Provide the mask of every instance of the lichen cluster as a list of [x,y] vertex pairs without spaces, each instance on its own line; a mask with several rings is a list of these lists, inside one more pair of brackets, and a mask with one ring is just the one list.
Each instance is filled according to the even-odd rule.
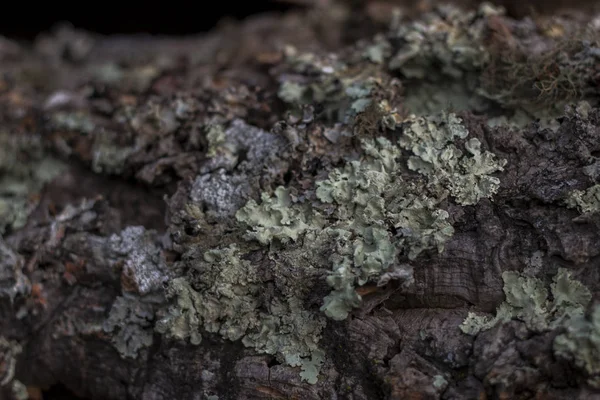
[[301,377],[311,383],[315,383],[324,355],[317,345],[324,323],[322,319],[302,307],[297,297],[277,298],[265,305],[261,304],[261,286],[256,269],[249,261],[242,259],[238,247],[233,245],[223,248],[210,250],[204,253],[203,262],[196,264],[194,278],[199,283],[193,288],[188,278],[177,278],[169,282],[167,296],[177,301],[157,324],[157,331],[170,337],[182,340],[189,339],[192,344],[200,344],[202,340],[202,331],[217,333],[226,339],[234,341],[241,339],[245,346],[252,347],[262,353],[277,355],[285,364],[302,367]]
[[572,208],[576,208],[582,213],[597,213],[600,209],[600,185],[597,184],[592,186],[585,190],[575,190],[570,193],[569,194],[566,200],[567,207]]
[[26,223],[28,217],[38,204],[40,192],[46,183],[50,182],[55,177],[65,170],[65,164],[47,154],[39,137],[24,135],[11,134],[6,132],[0,132],[0,235],[23,227]]
[[[252,199],[235,213],[237,220],[246,227],[243,238],[267,247],[275,259],[297,263],[303,274],[312,274],[313,268],[329,270],[325,279],[333,291],[322,299],[321,312],[335,320],[344,320],[353,308],[361,306],[361,298],[356,289],[370,282],[383,285],[395,280],[408,285],[412,280],[411,265],[399,263],[400,259],[415,260],[421,253],[433,250],[441,253],[454,231],[441,204],[451,195],[461,204],[475,204],[480,198],[493,196],[498,183],[488,175],[501,169],[503,164],[488,152],[480,152],[478,140],[472,139],[461,146],[454,138],[464,139],[469,134],[458,118],[452,114],[437,119],[415,121],[405,125],[398,145],[383,137],[362,140],[362,155],[331,171],[326,179],[315,182],[314,194],[293,195],[291,188],[277,187],[273,196],[263,193],[259,202]],[[204,330],[230,340],[239,340],[261,352],[278,355],[287,365],[303,367],[303,378],[314,383],[324,354],[317,346],[326,321],[317,313],[304,307],[301,299],[306,295],[288,278],[283,279],[277,295],[266,301],[259,293],[264,278],[241,250],[247,246],[240,244],[205,251],[201,262],[195,261],[191,276],[171,280],[167,294],[176,301],[158,325],[159,333],[199,344]],[[472,186],[467,194],[457,188],[468,181]],[[423,179],[406,179],[416,169]],[[282,272],[277,263],[270,274],[278,275]],[[196,250],[191,249],[187,256],[197,260]],[[402,154],[402,147],[410,151],[410,158]],[[469,151],[465,155],[458,148],[463,146]],[[319,249],[330,250],[325,256]]]
[[497,324],[515,319],[523,321],[529,329],[540,332],[541,331],[554,329],[561,326],[568,326],[572,320],[583,314],[592,297],[590,291],[579,282],[571,278],[571,273],[562,267],[553,279],[549,293],[544,282],[537,278],[527,276],[511,271],[505,271],[502,275],[504,282],[504,292],[507,299],[497,308],[496,315],[492,318],[478,315],[474,313],[469,313],[466,319],[461,325],[462,331],[468,334],[475,335],[480,332],[491,328]]
[[585,371],[588,376],[587,383],[596,388],[600,388],[600,308],[597,304],[592,310],[589,315],[579,314],[573,316],[565,326],[566,332],[557,336],[554,342],[554,352],[557,357],[571,362],[579,368]]

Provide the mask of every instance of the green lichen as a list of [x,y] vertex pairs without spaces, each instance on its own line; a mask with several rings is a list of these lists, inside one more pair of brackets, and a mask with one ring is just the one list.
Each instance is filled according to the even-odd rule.
[[135,146],[120,146],[115,144],[116,134],[110,134],[105,132],[101,132],[95,138],[92,153],[92,162],[91,167],[94,172],[115,175],[121,174],[124,170],[127,159],[135,150]]
[[467,153],[460,150],[454,142],[458,139],[466,139],[469,133],[457,116],[453,114],[444,114],[440,117],[417,118],[407,123],[399,143],[402,148],[409,150],[414,154],[408,159],[408,168],[427,176],[429,188],[441,198],[447,190],[455,198],[456,202],[462,205],[470,205],[475,204],[482,198],[488,198],[497,192],[499,185],[499,179],[490,175],[495,172],[503,170],[506,160],[498,160],[494,154],[488,151],[482,151],[480,141],[475,138],[468,139],[463,146]]
[[433,386],[437,389],[440,389],[446,387],[448,384],[447,380],[441,375],[435,375],[434,378],[433,382]]
[[[448,220],[448,212],[437,208],[438,201],[423,194],[424,188],[419,185],[404,183],[401,175],[405,171],[398,162],[401,150],[384,137],[372,140],[363,140],[363,155],[361,159],[348,162],[343,168],[334,169],[327,179],[316,183],[316,196],[322,205],[292,204],[284,188],[278,188],[273,198],[263,194],[260,207],[252,200],[238,212],[237,218],[250,226],[245,238],[257,240],[263,244],[268,244],[275,238],[281,240],[296,239],[310,231],[317,231],[317,240],[327,243],[333,251],[329,258],[331,271],[326,280],[333,290],[325,299],[321,309],[328,317],[338,320],[345,319],[350,311],[361,304],[361,297],[354,290],[370,281],[376,282],[394,266],[399,252],[413,260],[422,252],[434,249],[441,252],[454,231]],[[325,208],[327,216],[318,212],[317,207]],[[313,260],[317,264],[323,260]]]
[[295,240],[310,227],[306,214],[298,207],[292,207],[292,199],[288,190],[283,187],[278,187],[275,191],[275,197],[271,197],[264,193],[261,197],[261,205],[257,204],[255,200],[250,200],[247,204],[236,213],[237,220],[246,224],[251,227],[246,236],[249,239],[254,239],[263,244],[268,244],[275,239],[285,243],[291,240]]
[[566,332],[556,337],[554,341],[554,352],[557,357],[571,362],[579,368],[585,371],[588,376],[588,383],[595,388],[600,388],[600,307],[596,305],[589,316],[580,314],[573,317],[566,326]]
[[235,152],[235,148],[231,143],[227,141],[227,136],[223,126],[217,124],[211,126],[207,128],[206,137],[208,141],[209,147],[207,153],[207,157],[214,157],[221,153],[231,154]]
[[151,346],[153,341],[153,333],[151,328],[153,323],[154,313],[152,306],[132,296],[126,297],[120,296],[114,302],[108,317],[103,326],[104,331],[111,334],[111,341],[122,357],[136,358],[140,350]]
[[16,358],[22,351],[22,347],[15,341],[10,341],[2,336],[0,336],[0,364],[2,367],[0,378],[0,386],[4,386],[12,382],[15,373],[16,363],[17,362]]
[[485,3],[475,12],[466,12],[454,6],[441,6],[434,12],[425,14],[423,20],[416,21],[406,24],[400,24],[392,29],[390,36],[394,41],[403,43],[388,63],[391,70],[399,70],[406,78],[421,79],[435,79],[432,75],[443,76],[458,79],[463,78],[469,71],[476,71],[483,66],[488,58],[488,54],[485,50],[483,42],[486,33],[485,29],[487,17],[503,13],[500,9],[496,9]]
[[78,132],[87,135],[93,133],[96,128],[96,125],[91,117],[88,113],[80,112],[64,112],[60,111],[52,114],[50,123],[54,129]]
[[5,133],[3,131],[0,135],[0,234],[21,228],[25,225],[30,214],[38,204],[40,192],[45,185],[67,168],[63,163],[47,154],[44,149],[40,138],[26,135]]
[[26,400],[30,399],[29,393],[25,384],[17,380],[13,380],[11,389],[13,398],[16,400]]
[[305,309],[298,298],[291,297],[284,300],[273,300],[267,307],[268,313],[261,313],[260,318],[259,329],[244,337],[242,341],[246,346],[254,347],[257,351],[278,356],[279,360],[287,365],[301,367],[301,378],[312,384],[316,383],[318,374],[324,359],[325,354],[318,346],[322,330],[325,324],[324,320],[310,311]]
[[536,331],[542,331],[556,328],[572,317],[583,314],[585,308],[591,299],[591,292],[578,281],[572,279],[569,270],[561,268],[555,276],[550,287],[551,298],[545,285],[540,279],[524,276],[514,271],[507,271],[503,273],[505,300],[498,308],[494,317],[479,316],[470,312],[461,325],[461,329],[464,333],[475,335],[481,331],[490,329],[498,323],[515,319],[523,321],[529,329]]
[[[167,295],[176,301],[157,324],[157,331],[171,337],[201,343],[203,332],[215,333],[228,340],[238,340],[262,353],[272,354],[287,365],[302,367],[301,377],[311,383],[315,383],[324,356],[318,345],[327,317],[337,320],[344,320],[353,309],[361,305],[362,299],[356,288],[370,283],[383,286],[393,279],[405,285],[412,283],[412,266],[398,262],[401,258],[413,260],[429,250],[441,253],[454,232],[448,212],[439,206],[450,193],[464,203],[474,204],[479,198],[493,195],[495,181],[487,175],[499,169],[491,153],[481,151],[479,143],[473,139],[464,146],[468,154],[464,156],[454,143],[465,139],[469,134],[458,118],[452,115],[420,122],[425,128],[407,128],[398,145],[383,137],[361,140],[362,154],[328,173],[327,178],[316,182],[314,190],[294,196],[291,188],[277,187],[273,194],[263,193],[259,202],[253,199],[237,210],[235,217],[243,226],[243,239],[268,246],[272,263],[260,274],[237,245],[205,251],[203,261],[195,261],[194,247],[184,254],[184,261],[191,269],[190,276],[173,279],[168,286]],[[297,286],[294,282],[300,277],[317,278],[317,271],[325,271],[331,292],[325,297],[319,313],[306,308],[306,285]],[[360,85],[349,84],[344,87],[344,99],[356,99],[348,105],[358,112],[369,104],[354,101],[370,95],[371,91]],[[266,296],[260,296],[259,289],[266,279],[274,281],[277,289]],[[410,169],[418,169],[423,177],[406,179]],[[402,148],[412,151],[413,157],[403,160]],[[466,184],[474,186],[468,191],[457,187]],[[390,130],[398,127],[395,118],[389,125]],[[223,141],[216,134],[215,143]]]
[[391,55],[391,45],[387,39],[383,35],[378,35],[375,39],[373,43],[366,48],[364,52],[364,57],[370,61],[377,64],[383,64],[387,58]]
[[[286,63],[291,69],[290,74],[281,82],[278,92],[278,97],[294,108],[304,105],[321,105],[324,111],[321,115],[325,121],[350,124],[358,114],[365,111],[374,100],[374,94],[382,84],[380,68],[375,65],[363,62],[365,68],[355,68],[356,61],[343,62],[338,59],[333,59],[326,55],[307,53],[299,53],[294,49],[288,48],[286,55]],[[389,43],[382,37],[377,39],[375,44],[364,51],[365,57],[377,64],[381,63],[389,50]]]
[[258,303],[257,296],[259,287],[255,272],[250,263],[239,258],[237,246],[233,245],[227,248],[210,250],[204,254],[204,262],[199,264],[196,268],[200,276],[201,287],[195,290],[186,278],[177,278],[170,282],[167,291],[168,296],[177,299],[177,305],[171,309],[170,314],[158,323],[159,331],[180,339],[190,339],[193,344],[201,343],[200,328],[212,333],[217,333],[230,340],[238,340],[246,334],[247,330],[256,328],[258,324]]
[[267,304],[261,304],[260,287],[256,269],[249,261],[243,259],[236,245],[232,245],[226,248],[210,250],[204,253],[204,261],[195,267],[198,283],[197,287],[192,287],[188,278],[176,278],[168,284],[167,295],[171,298],[175,298],[176,302],[156,325],[157,331],[170,337],[182,340],[189,339],[192,344],[200,344],[203,332],[216,333],[228,340],[236,341],[241,339],[246,346],[255,348],[258,352],[275,355],[280,361],[292,366],[299,366],[302,370],[302,378],[311,383],[315,383],[324,355],[317,345],[324,322],[319,316],[305,309],[297,297],[274,298]]
[[566,200],[567,207],[572,208],[576,208],[582,213],[595,213],[600,211],[600,184],[596,184],[583,191],[579,190],[575,190],[570,193],[569,194]]
[[17,356],[23,351],[21,346],[17,341],[8,340],[4,337],[0,335],[0,394],[3,387],[8,387],[14,399],[25,400],[29,398],[25,385],[18,380],[14,379],[17,362]]
[[[363,141],[364,156],[361,160],[349,162],[345,167],[332,171],[327,180],[318,182],[316,194],[323,203],[330,203],[336,206],[329,230],[335,236],[342,238],[331,259],[334,267],[326,282],[334,289],[325,299],[322,309],[328,317],[338,320],[345,319],[352,308],[359,306],[361,299],[354,288],[380,277],[395,263],[397,253],[403,252],[411,259],[416,258],[420,253],[434,248],[442,252],[445,241],[454,234],[451,226],[446,220],[449,214],[435,208],[436,201],[425,196],[420,199],[416,194],[419,188],[413,185],[404,184],[401,176],[402,170],[397,162],[401,150],[385,138]],[[394,229],[400,234],[397,238],[391,234]]]

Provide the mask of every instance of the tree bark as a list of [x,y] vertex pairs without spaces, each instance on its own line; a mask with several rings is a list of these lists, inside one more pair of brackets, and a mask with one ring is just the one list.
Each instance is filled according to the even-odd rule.
[[[600,289],[600,207],[590,191],[600,178],[600,109],[598,105],[600,14],[516,20],[482,7],[469,14],[451,6],[426,10],[412,20],[391,21],[380,11],[390,5],[327,3],[284,14],[257,16],[193,38],[101,37],[64,26],[29,45],[0,40],[0,315],[0,398],[26,398],[25,387],[46,389],[58,383],[85,399],[336,399],[600,398],[595,380],[600,373],[571,352],[558,352],[557,337],[579,340],[575,319],[537,328],[520,313],[471,335],[460,329],[470,312],[491,316],[508,301],[505,271],[519,272],[521,279],[538,279],[556,305],[557,292],[550,292],[551,282],[562,267],[592,295],[581,318],[591,321]],[[498,178],[498,187],[473,202],[460,201],[461,188],[407,166],[417,155],[416,147],[397,145],[395,175],[379,196],[389,209],[394,200],[387,187],[420,187],[430,199],[442,185],[445,195],[434,199],[453,231],[439,248],[426,243],[414,258],[408,251],[412,233],[382,217],[396,251],[388,265],[353,288],[362,300],[345,318],[328,318],[321,310],[332,292],[330,257],[363,235],[352,224],[350,237],[336,247],[327,229],[342,224],[342,204],[324,200],[317,188],[355,160],[367,165],[364,142],[381,136],[395,145],[408,136],[412,121],[432,121],[445,110],[456,116],[469,135],[452,143],[468,159],[473,138],[503,166],[474,175]],[[271,351],[261,341],[259,325],[283,308],[269,337],[300,344],[301,363],[318,363],[318,380],[307,383],[305,366],[288,361],[284,350]],[[280,185],[290,193],[291,203],[264,218],[289,212],[291,222],[244,224],[238,211],[254,201],[256,211],[273,199]],[[211,303],[220,294],[219,308],[229,300],[221,287],[232,284],[225,268],[238,266],[250,276],[236,315],[223,311],[210,321]],[[184,287],[206,307],[208,311],[182,309]],[[187,319],[202,315],[200,323],[186,322],[185,335],[168,323],[184,313]],[[353,97],[348,82],[369,82],[368,97]],[[354,245],[353,272],[359,273],[358,249]],[[600,347],[590,346],[589,358],[600,357]],[[292,222],[301,221],[308,226],[293,232]],[[236,248],[234,255],[207,253]],[[425,39],[411,49],[416,32]],[[223,326],[244,331],[239,337]]]

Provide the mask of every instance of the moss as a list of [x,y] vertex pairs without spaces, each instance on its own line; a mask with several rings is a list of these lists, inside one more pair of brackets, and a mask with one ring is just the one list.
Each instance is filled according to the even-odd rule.
[[498,323],[513,319],[517,319],[525,322],[528,328],[535,331],[542,331],[556,328],[577,315],[582,315],[585,308],[592,298],[589,290],[579,282],[572,279],[569,271],[561,268],[555,276],[550,287],[551,298],[549,295],[548,290],[542,281],[536,278],[524,276],[516,272],[508,271],[503,273],[505,300],[498,308],[495,316],[491,318],[480,316],[470,312],[461,325],[461,329],[464,333],[475,335],[481,331],[489,329]]

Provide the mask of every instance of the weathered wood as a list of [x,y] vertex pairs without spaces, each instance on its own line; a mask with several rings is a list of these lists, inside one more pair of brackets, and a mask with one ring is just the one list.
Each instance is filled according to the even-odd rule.
[[[41,37],[30,46],[3,39],[0,46],[0,272],[0,398],[16,399],[26,386],[46,389],[60,383],[82,399],[437,399],[510,398],[599,399],[600,348],[590,345],[590,365],[583,364],[575,352],[558,352],[556,337],[588,341],[600,286],[600,205],[590,192],[600,179],[600,110],[598,106],[600,14],[514,20],[487,6],[468,14],[451,6],[427,10],[412,21],[382,21],[372,2],[328,3],[281,15],[265,15],[226,25],[208,34],[189,38],[101,37],[67,27]],[[540,319],[558,297],[550,285],[563,267],[587,289],[567,288],[575,297],[568,318],[540,328],[520,314],[470,336],[459,328],[470,312],[493,316],[507,297],[505,271],[516,271],[523,280],[538,278],[550,294]],[[427,132],[414,143],[407,141],[414,123],[438,130],[457,129],[434,150]],[[352,293],[341,294],[347,282],[333,266],[346,262],[354,275]],[[520,82],[506,73],[520,68],[530,74]],[[502,73],[502,88],[489,80]],[[558,61],[548,64],[544,55],[550,52]],[[351,308],[349,295],[363,298]],[[588,320],[576,316],[584,305]],[[578,204],[572,195],[590,196]]]

